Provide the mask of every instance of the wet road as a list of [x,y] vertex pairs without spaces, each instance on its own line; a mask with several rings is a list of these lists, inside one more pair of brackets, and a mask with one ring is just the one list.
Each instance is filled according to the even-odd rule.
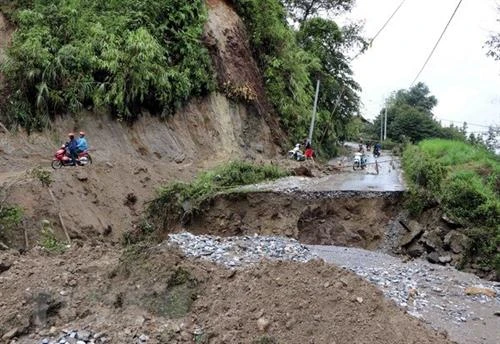
[[[333,166],[341,171],[321,178],[292,177],[288,177],[271,182],[243,187],[242,189],[250,191],[273,191],[277,192],[293,190],[299,191],[310,192],[346,191],[365,192],[389,192],[406,191],[399,160],[391,155],[389,152],[383,151],[381,156],[375,160],[371,153],[367,153],[368,163],[366,169],[353,171],[352,164],[353,158],[349,157],[340,158],[330,161],[329,165]],[[378,166],[378,175],[377,172],[377,164]]]

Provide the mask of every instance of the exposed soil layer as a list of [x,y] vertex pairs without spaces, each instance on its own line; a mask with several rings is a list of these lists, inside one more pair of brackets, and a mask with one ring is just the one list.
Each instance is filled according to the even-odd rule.
[[187,260],[163,244],[152,248],[122,251],[113,247],[91,246],[74,247],[60,256],[48,255],[38,250],[32,250],[25,255],[0,252],[0,260],[11,267],[0,274],[1,297],[0,337],[8,332],[17,333],[18,343],[32,344],[65,328],[84,329],[103,333],[114,343],[131,343],[141,334],[149,335],[149,343],[305,343],[450,343],[443,335],[439,335],[386,300],[376,288],[351,273],[318,261],[305,264],[265,262],[257,267],[233,271],[204,262]]
[[217,196],[202,207],[202,214],[196,217],[182,229],[195,233],[221,235],[246,235],[255,233],[270,235],[283,235],[297,239],[306,244],[339,245],[360,247],[370,249],[377,248],[384,238],[385,231],[391,224],[393,219],[400,210],[398,203],[402,196],[398,193],[389,193],[377,195],[358,193],[279,193],[267,192],[247,193],[243,192]]

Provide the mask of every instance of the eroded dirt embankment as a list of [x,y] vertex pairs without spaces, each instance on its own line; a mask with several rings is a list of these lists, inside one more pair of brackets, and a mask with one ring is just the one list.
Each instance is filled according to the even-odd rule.
[[337,245],[353,246],[371,249],[377,248],[381,244],[387,230],[392,224],[394,219],[401,210],[400,201],[403,193],[395,192],[386,193],[334,192],[313,192],[309,193],[299,192],[282,193],[268,192],[245,192],[220,195],[202,205],[202,214],[194,218],[188,223],[184,225],[185,229],[195,233],[222,235],[246,235],[250,234],[283,235],[295,238],[306,244]]

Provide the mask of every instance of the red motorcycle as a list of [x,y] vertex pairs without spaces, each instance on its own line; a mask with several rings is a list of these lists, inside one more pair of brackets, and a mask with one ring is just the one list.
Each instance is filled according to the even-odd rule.
[[[65,145],[64,145],[59,149],[57,150],[55,154],[51,165],[53,169],[59,169],[65,166],[74,166]],[[78,157],[76,161],[76,165],[84,166],[92,164],[92,159],[87,150],[78,154]]]

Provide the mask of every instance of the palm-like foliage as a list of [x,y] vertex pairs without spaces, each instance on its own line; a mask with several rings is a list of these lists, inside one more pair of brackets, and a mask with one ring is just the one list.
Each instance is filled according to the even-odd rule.
[[24,109],[24,114],[16,119],[23,125],[29,127],[38,127],[44,123],[50,114],[65,112],[76,113],[84,106],[109,106],[118,117],[129,120],[135,118],[143,106],[168,115],[192,96],[199,95],[212,89],[214,84],[209,55],[200,41],[206,16],[203,1],[165,0],[142,1],[136,0],[113,0],[102,2],[91,0],[35,0],[16,12],[14,18],[18,26],[3,69],[13,90],[9,104],[16,105],[9,113]]

